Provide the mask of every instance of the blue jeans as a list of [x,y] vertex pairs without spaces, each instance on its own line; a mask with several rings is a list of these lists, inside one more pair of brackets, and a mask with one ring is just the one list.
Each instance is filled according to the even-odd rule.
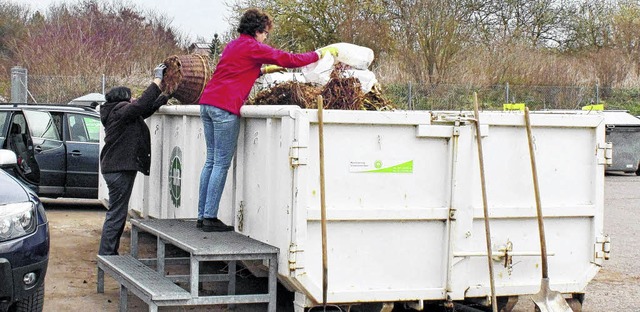
[[198,219],[209,218],[217,218],[221,196],[223,192],[228,170],[236,150],[240,124],[240,117],[229,112],[210,105],[200,105],[200,112],[204,130],[206,146],[206,160],[201,173],[199,191]]

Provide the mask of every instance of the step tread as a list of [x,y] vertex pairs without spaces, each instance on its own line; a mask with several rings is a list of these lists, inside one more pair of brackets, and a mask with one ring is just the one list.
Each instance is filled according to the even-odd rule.
[[169,242],[194,255],[262,255],[264,256],[277,255],[279,251],[277,247],[264,243],[235,231],[223,232],[203,232],[195,226],[195,220],[175,219],[131,219],[132,225],[138,227],[142,230],[161,237]]
[[[148,294],[151,299],[155,301],[170,300],[187,300],[192,298],[189,292],[177,285],[169,279],[129,255],[108,255],[110,256],[98,255],[98,263],[106,272],[113,271],[122,278],[138,288]],[[117,279],[119,277],[113,276]]]

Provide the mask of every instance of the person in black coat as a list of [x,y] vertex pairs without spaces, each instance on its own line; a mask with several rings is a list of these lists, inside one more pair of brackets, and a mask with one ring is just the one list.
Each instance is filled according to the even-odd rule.
[[98,255],[117,255],[121,236],[125,226],[129,201],[137,171],[149,176],[151,153],[150,132],[144,120],[155,112],[168,101],[168,97],[163,95],[160,86],[163,77],[165,66],[161,64],[154,69],[154,78],[152,82],[138,99],[131,100],[131,90],[126,87],[115,87],[108,91],[105,96],[106,101],[100,108],[101,122],[105,131],[104,145],[100,154],[101,171],[108,187],[109,197],[109,206],[103,227]]

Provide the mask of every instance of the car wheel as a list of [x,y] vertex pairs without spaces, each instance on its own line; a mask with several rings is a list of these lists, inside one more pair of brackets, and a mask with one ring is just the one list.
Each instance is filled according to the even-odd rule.
[[43,282],[34,293],[29,297],[23,299],[19,301],[14,304],[14,309],[11,309],[11,311],[20,312],[40,312],[43,310],[45,290]]

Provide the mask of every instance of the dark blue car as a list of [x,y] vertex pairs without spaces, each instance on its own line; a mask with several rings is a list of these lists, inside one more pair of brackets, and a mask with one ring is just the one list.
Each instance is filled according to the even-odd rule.
[[48,223],[44,208],[38,197],[32,190],[4,171],[4,169],[15,167],[17,163],[16,155],[11,151],[0,148],[0,307],[0,311],[42,311],[44,300],[44,283],[47,270],[50,248]]
[[99,114],[94,108],[66,105],[0,104],[0,148],[13,150],[17,157],[18,166],[8,171],[34,190],[40,197],[57,198],[75,198],[98,199],[99,138],[100,124]]

